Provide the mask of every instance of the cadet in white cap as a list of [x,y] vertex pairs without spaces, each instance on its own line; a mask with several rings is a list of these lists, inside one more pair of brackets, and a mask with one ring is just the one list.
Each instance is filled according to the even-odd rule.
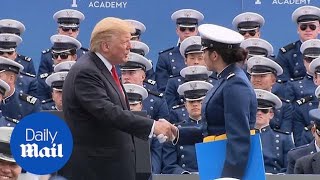
[[139,41],[142,39],[140,38],[141,34],[143,34],[146,30],[146,28],[144,24],[139,21],[130,19],[126,19],[125,21],[129,23],[134,27],[135,31],[135,32],[131,34],[131,40],[135,40]]
[[76,62],[77,61],[66,61],[62,62],[58,64],[54,67],[54,72],[56,72],[69,71],[71,68]]
[[[312,95],[318,84],[320,86],[320,82],[317,82],[317,78],[318,77],[314,76],[314,71],[311,71],[310,66],[311,68],[310,64],[318,57],[320,57],[320,40],[318,39],[311,39],[302,43],[300,50],[302,55],[303,55],[303,63],[306,70],[306,73],[304,77],[290,79],[290,82],[287,83],[287,93],[286,91],[287,98],[291,101],[295,101],[301,98]],[[317,63],[313,63],[312,67],[315,67],[313,66]]]
[[[53,15],[53,19],[57,22],[58,25],[57,32],[58,35],[64,35],[69,36],[76,39],[78,37],[80,30],[80,24],[85,18],[84,14],[82,12],[72,9],[64,9],[57,12]],[[38,73],[37,73],[39,81],[41,81],[41,86],[46,86],[45,82],[40,80],[45,77],[46,77],[51,74],[54,70],[54,61],[52,61],[53,56],[52,55],[52,48],[48,48],[42,52],[39,66]],[[88,49],[83,47],[81,47],[81,43],[80,42],[80,47],[76,49],[76,58],[80,57],[88,51]],[[47,91],[45,92],[40,92],[38,97],[42,100],[46,99],[50,99],[50,97],[47,93],[49,92],[50,88],[47,87]],[[51,39],[52,42],[52,36],[50,39]],[[79,41],[76,43],[79,44]]]
[[[72,37],[64,35],[54,35],[50,38],[52,45],[52,47],[50,52],[51,56],[51,60],[53,63],[53,65],[56,65],[62,62],[67,61],[75,61],[77,58],[77,50],[81,47],[81,43],[76,39]],[[45,79],[52,73],[48,73],[39,74],[38,77],[38,81],[37,96],[42,100],[48,100],[51,98],[50,87],[45,83]]]
[[146,89],[141,86],[134,84],[123,84],[124,88],[128,97],[128,99],[130,106],[130,110],[133,111],[141,111],[143,110],[142,101],[146,99],[148,95],[148,93]]
[[238,30],[240,34],[244,36],[245,39],[252,38],[259,38],[260,36],[260,28],[264,25],[265,21],[263,17],[259,14],[252,12],[246,12],[238,15],[233,19],[232,24],[234,27],[234,28]]
[[260,134],[261,139],[264,162],[265,172],[275,174],[282,173],[286,172],[287,164],[287,155],[288,151],[294,147],[290,133],[283,132],[270,127],[270,120],[273,119],[275,111],[280,108],[281,108],[282,104],[281,100],[277,96],[270,92],[265,90],[259,89],[255,89],[255,91],[258,103],[258,107],[256,117],[257,118],[256,122],[255,127]]
[[177,11],[172,14],[171,18],[176,24],[176,32],[179,38],[179,45],[160,52],[159,55],[156,68],[156,80],[158,84],[158,89],[160,92],[164,92],[167,84],[167,82],[170,76],[175,76],[179,75],[180,70],[185,67],[184,59],[179,50],[179,46],[182,41],[191,36],[196,36],[198,33],[198,26],[199,22],[203,20],[204,18],[203,14],[197,10],[191,9],[182,9]]
[[[0,20],[0,34],[4,34],[2,33],[8,34],[12,34],[16,35],[20,37],[21,35],[25,30],[25,26],[19,21],[11,19],[4,19]],[[6,51],[9,53],[4,55],[12,57],[9,59],[12,59],[21,64],[24,66],[24,72],[29,73],[33,75],[37,74],[36,73],[33,62],[32,58],[17,53],[16,47],[14,51]],[[22,41],[21,37],[20,39],[13,37],[14,40],[20,43],[17,43],[17,45],[21,43]]]
[[52,100],[50,101],[42,102],[41,109],[44,110],[55,110],[62,111],[62,106],[63,108],[62,101],[62,90],[64,81],[68,73],[67,71],[64,71],[60,72],[56,72],[52,74],[46,79],[46,83],[52,90]]
[[255,56],[261,56],[268,57],[272,55],[273,55],[273,46],[267,41],[263,39],[259,38],[248,38],[250,39],[245,39],[240,45],[240,46],[248,51],[248,58]]
[[19,176],[21,173],[22,168],[18,165],[12,156],[10,148],[10,141],[13,129],[13,127],[0,127],[0,175],[1,179],[6,179],[17,180]]
[[201,116],[201,112],[202,102],[205,97],[207,92],[214,86],[208,82],[200,81],[190,81],[186,82],[179,86],[178,90],[179,94],[185,98],[185,102],[184,105],[187,110],[187,119],[181,122],[175,122],[175,124],[184,135],[179,140],[178,144],[174,145],[171,143],[165,143],[163,146],[163,169],[162,173],[167,174],[190,174],[193,172],[198,172],[198,166],[197,164],[195,147],[193,142],[189,143],[179,144],[180,141],[186,142],[189,138],[193,139],[193,131],[201,131],[202,125]]
[[[236,63],[242,63],[246,60],[247,52],[239,45],[245,38],[240,34],[230,29],[221,26],[210,24],[204,24],[199,26],[199,32],[202,39],[202,45],[204,48],[204,57],[206,64],[208,70],[217,72],[219,81],[215,84],[214,90],[209,92],[203,102],[203,107],[202,120],[208,124],[204,129],[204,142],[210,141],[214,140],[217,135],[225,134],[227,138],[226,154],[234,154],[230,156],[226,156],[225,163],[222,172],[222,177],[228,177],[243,178],[249,156],[250,144],[250,129],[254,128],[257,105],[256,97],[252,87],[245,73]],[[237,127],[235,132],[233,127]]]
[[306,70],[303,64],[303,56],[300,50],[301,44],[306,41],[312,39],[317,39],[318,35],[320,31],[320,26],[319,22],[320,18],[320,8],[313,6],[303,6],[296,9],[292,14],[292,19],[297,25],[297,31],[299,35],[299,39],[295,42],[289,44],[281,48],[278,54],[277,58],[277,62],[280,64],[284,71],[284,73],[281,77],[282,80],[288,80],[292,78],[304,77],[306,74]]
[[0,78],[3,80],[10,86],[10,90],[5,97],[2,104],[1,103],[0,108],[2,111],[3,116],[5,116],[19,120],[28,115],[32,113],[39,112],[40,108],[40,103],[38,99],[37,98],[30,95],[29,94],[21,93],[15,88],[17,79],[17,77],[22,70],[23,70],[23,66],[18,63],[7,58],[1,57],[0,58]]

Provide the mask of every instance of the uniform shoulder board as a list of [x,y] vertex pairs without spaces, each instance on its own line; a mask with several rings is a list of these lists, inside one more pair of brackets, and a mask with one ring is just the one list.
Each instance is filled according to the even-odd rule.
[[53,99],[51,97],[50,99],[42,100],[41,103],[44,104],[51,102],[53,102]]
[[49,73],[42,73],[44,74],[40,74],[40,78],[43,79],[48,77],[49,75]]
[[294,78],[291,78],[290,81],[296,81],[301,80],[305,77],[298,77]]
[[43,50],[42,53],[43,54],[49,53],[50,51],[50,49],[45,49],[47,50]]
[[311,96],[307,96],[297,100],[296,99],[296,103],[300,106],[312,100],[313,99],[313,95],[309,95]]
[[178,104],[180,105],[176,105],[171,108],[174,110],[180,108],[185,107],[184,104]]
[[280,49],[281,52],[284,53],[288,52],[289,51],[295,47],[295,43],[291,43],[281,48]]
[[156,81],[151,79],[146,79],[143,81],[149,84],[154,85],[156,84]]
[[37,98],[27,94],[21,93],[20,94],[20,99],[21,99],[29,103],[30,104],[34,105],[36,103],[37,99]]
[[169,51],[173,49],[174,49],[174,47],[170,47],[172,48],[169,48],[165,50],[159,52],[159,54]]
[[18,124],[19,122],[19,120],[13,118],[7,117],[5,117],[5,121],[6,120],[13,123]]
[[79,48],[82,49],[82,50],[87,52],[88,51],[90,50],[88,49],[83,47]]
[[32,58],[27,56],[21,55],[19,54],[18,56],[23,60],[28,61],[26,62],[30,62],[32,59]]
[[235,76],[235,73],[231,73],[227,76],[226,80],[227,78],[227,80]]
[[149,89],[147,89],[148,93],[162,98],[163,97],[163,93],[158,93],[160,92],[153,91]]
[[280,133],[288,135],[290,135],[290,132],[286,132],[279,129],[273,129],[274,131]]
[[22,72],[21,70],[20,74],[21,74],[31,77],[35,78],[36,76],[33,74],[31,74],[26,72]]

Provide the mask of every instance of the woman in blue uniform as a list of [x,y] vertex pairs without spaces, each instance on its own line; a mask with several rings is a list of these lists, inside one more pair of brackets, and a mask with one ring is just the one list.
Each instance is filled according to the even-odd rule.
[[202,107],[202,119],[204,122],[204,135],[206,136],[203,141],[211,141],[217,136],[225,134],[227,138],[226,157],[222,173],[222,177],[231,177],[241,179],[244,175],[248,160],[250,147],[250,130],[254,128],[256,119],[257,103],[256,96],[251,84],[243,70],[236,64],[243,63],[247,56],[247,53],[240,45],[244,38],[241,34],[226,28],[220,26],[209,24],[204,24],[199,27],[199,32],[202,39],[202,45],[204,48],[204,58],[209,71],[213,71],[218,73],[218,80],[214,87],[207,94]]

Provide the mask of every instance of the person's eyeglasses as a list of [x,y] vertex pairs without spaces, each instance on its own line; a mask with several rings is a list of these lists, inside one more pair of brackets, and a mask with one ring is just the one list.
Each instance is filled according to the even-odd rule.
[[310,63],[316,58],[312,57],[306,57],[306,55],[303,59],[308,63]]
[[1,51],[0,50],[0,55],[8,54],[9,55],[13,55],[14,51],[5,52]]
[[80,29],[77,27],[61,27],[62,31],[66,32],[70,32],[68,31],[72,30],[72,32],[76,32]]
[[64,60],[67,59],[69,55],[70,55],[72,54],[68,52],[64,52],[62,53],[52,53],[52,58],[55,59],[57,59],[60,55],[60,58]]
[[265,114],[269,113],[271,109],[258,108],[257,111],[260,111]]
[[305,31],[307,28],[308,26],[310,30],[311,29],[313,32],[317,27],[317,26],[313,24],[300,24],[299,28],[301,29],[299,30]]
[[247,31],[239,30],[239,33],[244,36],[247,32],[250,36],[255,36],[256,34],[256,30],[251,30]]
[[179,30],[182,32],[184,32],[188,29],[189,32],[194,32],[196,28],[194,27],[179,27]]

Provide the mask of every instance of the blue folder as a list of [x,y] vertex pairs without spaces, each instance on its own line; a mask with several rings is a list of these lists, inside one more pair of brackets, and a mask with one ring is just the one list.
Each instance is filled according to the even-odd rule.
[[[199,172],[200,180],[211,180],[222,177],[221,176],[224,164],[226,153],[226,144],[227,140],[218,140],[220,141],[215,141],[203,143],[196,144],[196,152]],[[251,136],[251,145],[248,164],[243,180],[265,180],[265,173],[263,157],[261,146],[260,134],[256,134]]]

